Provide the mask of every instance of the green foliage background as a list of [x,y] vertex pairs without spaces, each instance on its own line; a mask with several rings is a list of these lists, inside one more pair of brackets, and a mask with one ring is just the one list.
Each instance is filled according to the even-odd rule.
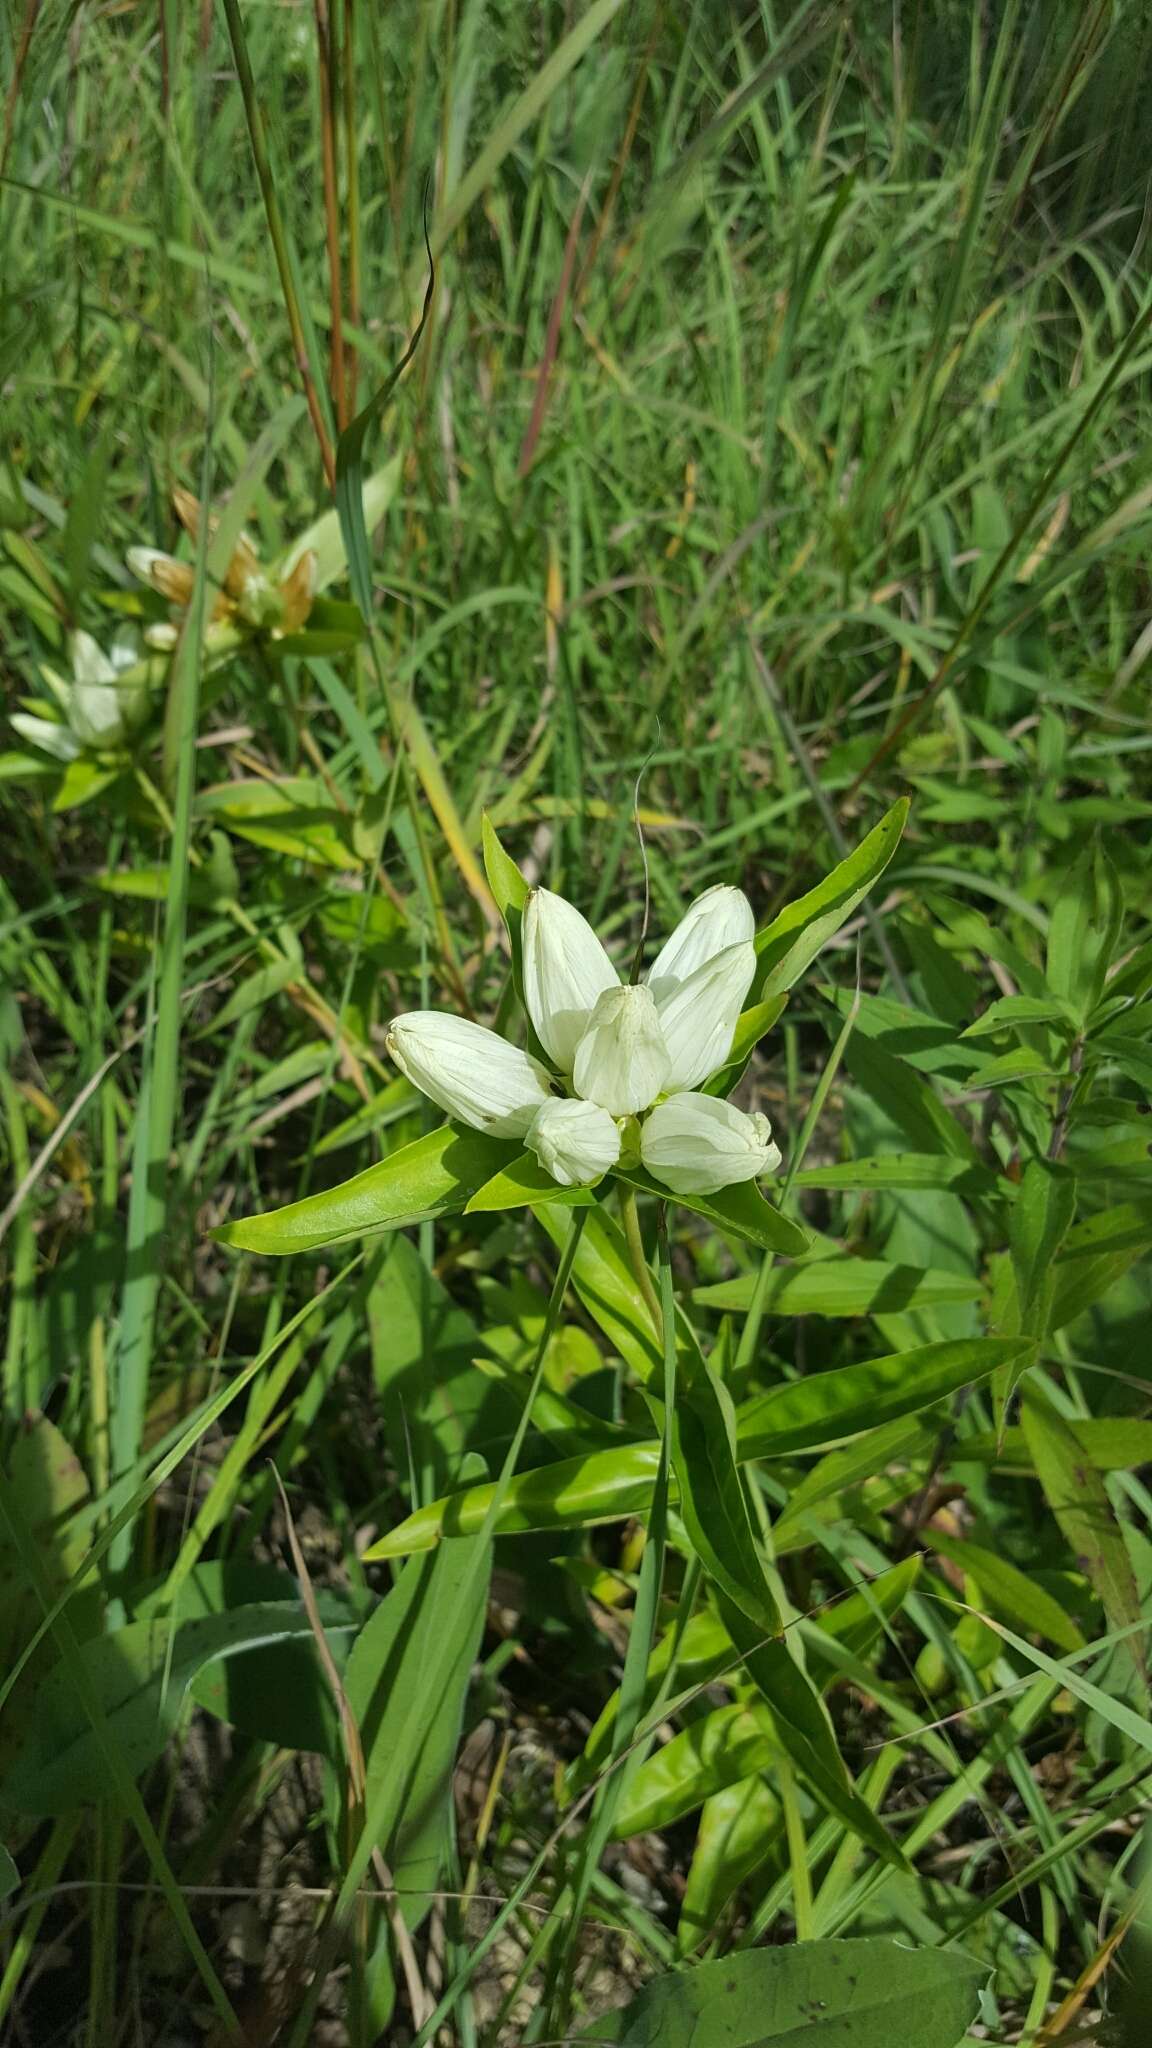
[[[124,563],[130,545],[175,549],[197,578],[179,646],[153,661],[143,730],[64,765],[11,727],[0,740],[0,1139],[6,1159],[0,1554],[0,2015],[15,2039],[322,2042],[620,2040],[909,2042],[1139,2040],[1147,1754],[1149,1186],[1149,367],[1145,4],[649,0],[88,6],[7,0],[0,144],[0,666],[6,714],[60,717],[73,635],[168,621]],[[391,1014],[435,1002],[516,1031],[516,868],[577,900],[623,962],[636,944],[647,877],[654,933],[718,880],[749,892],[786,1007],[750,1056],[738,1099],[770,1113],[787,1165],[763,1209],[639,1205],[640,1254],[617,1189],[581,1209],[539,1199],[512,1157],[451,1153],[382,1048]],[[241,524],[271,566],[320,518],[327,587],[300,635],[212,637],[207,620]],[[191,543],[171,508],[177,486],[224,514]],[[881,859],[856,850],[903,799],[910,817]]]

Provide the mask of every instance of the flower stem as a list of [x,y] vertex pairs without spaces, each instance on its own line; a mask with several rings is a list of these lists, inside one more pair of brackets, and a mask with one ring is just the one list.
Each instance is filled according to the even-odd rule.
[[621,1185],[619,1191],[622,1224],[633,1273],[642,1296],[652,1317],[654,1327],[658,1338],[662,1336],[663,1324],[660,1302],[654,1287],[641,1236],[635,1190]]

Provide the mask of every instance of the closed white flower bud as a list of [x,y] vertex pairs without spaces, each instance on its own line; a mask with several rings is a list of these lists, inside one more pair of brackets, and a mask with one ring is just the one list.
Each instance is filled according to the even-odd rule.
[[541,1044],[563,1072],[571,1073],[577,1049],[599,995],[619,985],[619,977],[598,938],[581,913],[561,896],[540,887],[530,892],[523,917],[523,974],[526,1005]]
[[658,1003],[671,994],[674,987],[718,954],[739,943],[750,942],[755,935],[755,920],[751,905],[742,891],[729,885],[716,885],[706,891],[693,902],[657,957],[648,976],[648,982]]
[[730,1052],[736,1025],[755,973],[756,955],[751,940],[732,945],[706,961],[656,1003],[671,1062],[665,1087],[677,1091],[691,1089],[725,1064]]
[[540,1063],[493,1032],[473,1022],[445,1012],[425,1011],[403,1014],[391,1023],[386,1046],[397,1066],[413,1084],[452,1117],[495,1137],[523,1139],[540,1106],[550,1099],[548,1076]]
[[672,1095],[652,1110],[642,1127],[641,1152],[643,1165],[652,1176],[678,1195],[710,1195],[728,1186],[776,1171],[781,1162],[781,1154],[771,1137],[771,1126],[763,1114],[746,1114],[725,1100],[690,1092]]
[[646,986],[624,985],[607,990],[598,998],[588,1027],[576,1051],[573,1078],[578,1095],[607,1109],[613,1116],[628,1116],[648,1107],[666,1085],[671,1061],[652,994]]
[[591,1186],[617,1163],[621,1147],[620,1133],[610,1114],[592,1101],[552,1099],[540,1108],[528,1132],[527,1143],[547,1172],[562,1186]]

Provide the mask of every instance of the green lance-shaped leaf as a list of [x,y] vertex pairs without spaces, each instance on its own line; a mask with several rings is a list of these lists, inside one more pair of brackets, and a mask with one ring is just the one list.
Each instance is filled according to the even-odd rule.
[[[1026,1340],[968,1339],[930,1345],[781,1386],[744,1407],[736,1417],[736,1454],[740,1461],[812,1451],[933,1404],[1031,1348]],[[494,1533],[587,1526],[644,1512],[650,1499],[658,1461],[658,1445],[653,1441],[561,1462],[514,1476],[507,1489]],[[368,1558],[395,1557],[431,1547],[443,1537],[472,1534],[482,1525],[492,1494],[491,1487],[474,1487],[444,1497],[420,1509],[373,1545]]]
[[744,1614],[763,1635],[776,1634],[781,1626],[781,1614],[769,1585],[755,1539],[737,1465],[735,1412],[729,1391],[694,1344],[689,1344],[673,1413],[669,1418],[673,1467],[679,1491],[680,1512],[693,1547],[710,1579]]
[[594,2019],[579,2038],[626,2048],[767,2048],[804,2041],[805,2048],[943,2048],[957,2048],[978,2010],[979,1992],[988,1975],[988,1966],[960,1952],[935,1948],[917,1950],[895,1941],[877,1938],[825,1940],[738,1952],[685,1972],[656,1977],[624,2008]]
[[613,1833],[620,1840],[669,1825],[695,1810],[711,1795],[757,1772],[769,1769],[781,1752],[769,1714],[758,1706],[727,1705],[715,1709],[681,1731],[643,1762],[630,1779],[616,1815]]
[[[754,1183],[748,1182],[728,1187],[710,1195],[676,1195],[679,1206],[703,1217],[723,1232],[737,1237],[765,1251],[792,1258],[802,1257],[809,1250],[810,1242],[807,1232],[786,1218],[763,1197]],[[667,1199],[668,1191],[642,1169],[618,1169],[618,1178],[633,1188],[659,1199]]]
[[849,918],[886,868],[898,845],[908,813],[910,799],[904,798],[892,807],[855,850],[809,893],[786,907],[757,937],[758,969],[752,993],[761,1002],[792,987],[826,943]]
[[742,1657],[745,1669],[771,1711],[777,1740],[821,1803],[886,1862],[903,1863],[901,1852],[853,1785],[840,1754],[829,1714],[805,1670],[800,1666],[786,1641],[779,1637],[766,1639],[741,1608],[721,1591],[718,1598],[719,1614]]
[[264,1214],[235,1220],[212,1233],[217,1240],[232,1247],[273,1256],[286,1256],[461,1211],[473,1193],[518,1157],[515,1141],[498,1140],[449,1123],[402,1148],[377,1165],[330,1190]]
[[1084,1635],[1064,1606],[1035,1579],[1002,1556],[966,1540],[955,1539],[933,1526],[931,1533],[932,1544],[939,1554],[961,1568],[975,1583],[981,1596],[995,1613],[1015,1625],[1043,1636],[1069,1654],[1083,1647]]
[[[107,1757],[84,1705],[73,1667],[78,1656],[84,1665],[89,1689],[103,1711],[105,1731],[134,1777],[158,1757],[174,1727],[192,1679],[212,1661],[262,1645],[311,1636],[311,1623],[298,1602],[247,1606],[176,1625],[162,1619],[138,1622],[87,1642],[45,1677],[32,1703],[23,1745],[5,1773],[4,1797],[16,1810],[44,1816],[69,1812],[83,1802],[109,1796]],[[336,1625],[352,1635],[360,1623],[344,1621]]]
[[[514,1475],[505,1490],[494,1533],[501,1534],[589,1525],[641,1513],[649,1506],[659,1461],[659,1445],[652,1441],[568,1460]],[[365,1562],[431,1548],[444,1537],[473,1535],[482,1527],[496,1490],[495,1484],[467,1488],[424,1506],[365,1551]]]
[[[791,1266],[772,1269],[760,1298],[767,1314],[858,1317],[945,1302],[976,1300],[983,1290],[980,1282],[966,1275],[844,1256],[814,1259]],[[734,1280],[694,1290],[693,1299],[700,1305],[727,1311],[748,1310],[762,1283],[751,1273]]]
[[686,1956],[711,1935],[732,1895],[772,1852],[783,1825],[781,1805],[761,1775],[755,1775],[730,1784],[705,1799],[687,1878],[676,1933],[677,1956]]
[[[661,1346],[631,1266],[621,1226],[603,1205],[598,1205],[586,1216],[573,1266],[572,1284],[582,1304],[629,1370],[644,1382],[661,1367]],[[550,1201],[536,1206],[533,1214],[561,1253],[565,1251],[574,1220],[560,1204]]]
[[[702,1685],[734,1665],[737,1654],[723,1625],[709,1608],[702,1608],[690,1618],[677,1638],[676,1628],[669,1628],[649,1657],[641,1708],[642,1717],[648,1713],[663,1683],[675,1646],[676,1656],[675,1691]],[[566,1795],[574,1797],[611,1758],[618,1707],[618,1691],[606,1704],[588,1736],[582,1755],[569,1767],[566,1780]]]
[[972,1338],[935,1343],[783,1384],[742,1406],[737,1419],[738,1452],[741,1458],[781,1456],[827,1445],[928,1407],[1031,1350],[1029,1339]]

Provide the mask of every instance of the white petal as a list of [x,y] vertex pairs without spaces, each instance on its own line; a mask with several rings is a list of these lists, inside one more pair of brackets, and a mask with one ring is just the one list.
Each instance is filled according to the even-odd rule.
[[81,746],[74,734],[63,725],[28,714],[16,712],[10,716],[9,723],[20,736],[61,762],[70,763],[79,757]]
[[587,1030],[576,1051],[573,1078],[577,1093],[619,1117],[633,1114],[649,1106],[666,1085],[671,1061],[651,992],[644,986],[627,985],[609,989],[598,998]]
[[387,1050],[406,1077],[450,1116],[493,1136],[523,1139],[541,1104],[550,1099],[548,1076],[538,1061],[485,1027],[447,1012],[425,1011],[404,1014],[393,1021],[387,1037]]
[[135,625],[126,622],[117,627],[110,644],[109,655],[111,666],[117,675],[136,664],[141,655],[140,636]]
[[85,683],[77,680],[73,689],[69,718],[73,731],[84,746],[98,749],[116,746],[125,736],[124,708],[116,684]]
[[527,1135],[527,1143],[547,1172],[562,1186],[591,1186],[618,1162],[621,1145],[620,1132],[609,1113],[591,1101],[552,1099],[540,1108]]
[[670,1090],[692,1089],[724,1064],[730,1052],[736,1025],[755,973],[756,957],[754,945],[747,940],[730,947],[706,961],[684,980],[673,985],[672,993],[657,1002],[660,1019],[671,1060],[666,1086]]
[[715,885],[694,901],[660,952],[648,975],[648,982],[658,1003],[672,993],[671,985],[682,981],[717,954],[738,943],[752,940],[755,932],[755,920],[751,905],[743,891],[728,885]]
[[71,635],[68,643],[73,675],[78,684],[106,684],[115,682],[116,669],[92,637],[86,631],[78,630]]
[[647,1171],[677,1194],[712,1194],[723,1188],[776,1170],[782,1161],[779,1149],[772,1141],[770,1123],[761,1113],[747,1115],[725,1100],[696,1093],[681,1093],[670,1096],[652,1110],[642,1126],[641,1157]]
[[541,1043],[563,1072],[571,1073],[578,1043],[586,1030],[595,1002],[604,991],[618,986],[618,975],[594,931],[579,911],[564,898],[541,887],[530,892],[523,918],[523,971],[526,1006]]

